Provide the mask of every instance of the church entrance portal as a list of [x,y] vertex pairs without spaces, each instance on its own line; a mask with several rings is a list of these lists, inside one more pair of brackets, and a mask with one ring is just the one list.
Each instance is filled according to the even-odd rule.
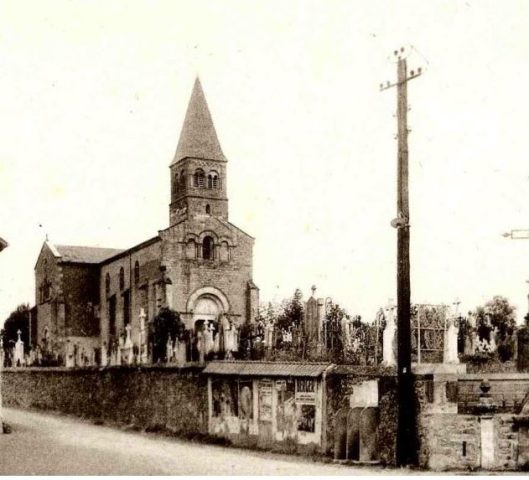
[[207,358],[212,356],[219,352],[219,319],[223,312],[222,302],[218,298],[211,294],[207,294],[198,298],[193,309],[193,324],[195,340],[195,344],[193,349],[195,358],[193,359],[202,362]]

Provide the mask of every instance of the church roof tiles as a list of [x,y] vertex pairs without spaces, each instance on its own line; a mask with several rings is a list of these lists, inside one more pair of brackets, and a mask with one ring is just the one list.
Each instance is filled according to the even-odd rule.
[[208,106],[205,98],[199,78],[197,76],[188,106],[180,137],[174,159],[172,165],[184,158],[189,157],[225,161],[227,161],[222,151]]
[[63,262],[82,263],[97,264],[105,260],[122,252],[122,249],[80,246],[54,245],[52,250],[55,256],[59,256]]

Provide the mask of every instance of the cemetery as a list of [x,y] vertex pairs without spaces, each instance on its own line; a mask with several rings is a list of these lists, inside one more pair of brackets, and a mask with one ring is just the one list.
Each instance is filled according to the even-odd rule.
[[[203,332],[193,337],[181,329],[176,317],[161,309],[160,329],[153,333],[145,324],[144,312],[140,312],[140,328],[135,339],[127,327],[110,355],[92,355],[72,342],[63,366],[39,366],[39,349],[28,351],[20,337],[10,349],[2,349],[2,385],[4,405],[58,411],[121,424],[131,424],[140,429],[157,429],[182,435],[209,435],[236,445],[294,453],[324,455],[340,462],[395,465],[396,425],[396,307],[391,302],[379,311],[370,325],[350,315],[329,299],[316,298],[314,289],[306,303],[298,292],[280,308],[269,305],[261,310],[254,324],[235,329],[225,321],[207,323]],[[498,326],[485,328],[481,314],[459,315],[457,305],[414,305],[412,320],[412,346],[416,418],[417,466],[434,470],[465,469],[517,470],[529,462],[529,422],[526,326],[513,330],[510,340],[514,355],[502,362],[496,350],[507,343]]]

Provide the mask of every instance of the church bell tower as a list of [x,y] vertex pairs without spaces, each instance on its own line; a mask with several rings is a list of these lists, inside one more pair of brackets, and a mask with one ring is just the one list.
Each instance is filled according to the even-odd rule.
[[174,225],[185,219],[200,216],[214,216],[228,221],[228,203],[226,187],[226,168],[227,160],[222,151],[199,78],[196,78],[174,158],[170,166],[171,183],[170,226]]

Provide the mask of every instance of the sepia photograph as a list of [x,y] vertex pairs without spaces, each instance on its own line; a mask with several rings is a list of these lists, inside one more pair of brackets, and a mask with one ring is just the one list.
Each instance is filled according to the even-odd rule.
[[0,466],[0,475],[19,476],[263,476],[524,475],[529,469],[529,94],[529,2],[525,0],[195,0],[0,0]]

